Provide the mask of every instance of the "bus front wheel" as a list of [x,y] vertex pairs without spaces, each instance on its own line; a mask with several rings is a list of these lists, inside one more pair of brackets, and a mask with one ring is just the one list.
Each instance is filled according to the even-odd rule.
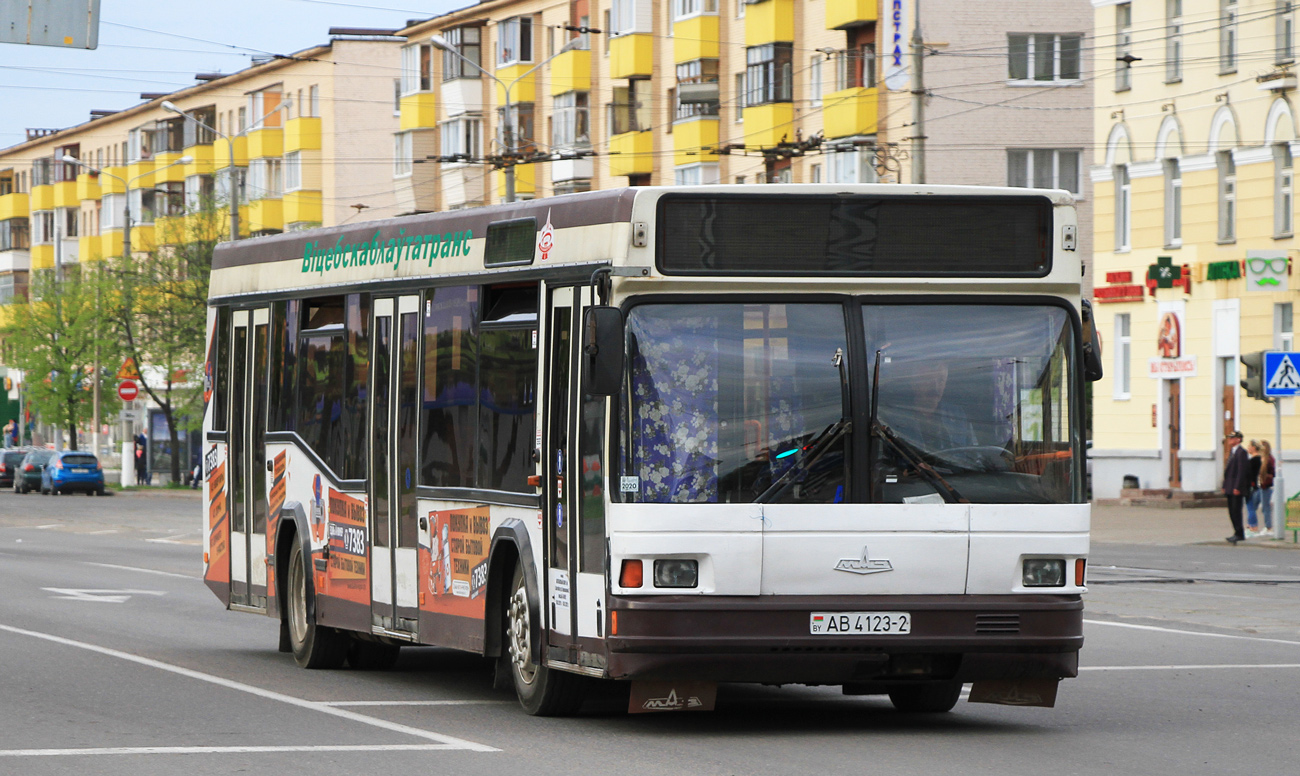
[[898,711],[908,713],[944,713],[950,711],[956,704],[959,699],[962,688],[962,682],[933,682],[919,685],[895,687],[888,692],[891,702]]
[[287,613],[290,639],[295,661],[302,667],[312,669],[334,669],[342,666],[347,656],[347,638],[331,628],[317,625],[308,610],[308,561],[300,537],[295,536],[289,562],[289,572],[287,581],[288,607]]
[[532,645],[533,633],[532,625],[533,613],[529,606],[526,584],[521,566],[515,567],[505,621],[506,658],[509,662],[510,672],[516,692],[522,706],[532,716],[566,716],[577,712],[583,702],[586,688],[583,677],[549,668],[534,661]]

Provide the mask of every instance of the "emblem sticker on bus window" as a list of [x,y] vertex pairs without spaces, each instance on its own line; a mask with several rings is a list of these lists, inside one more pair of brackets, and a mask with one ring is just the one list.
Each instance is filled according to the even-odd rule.
[[640,488],[639,476],[621,476],[619,484],[621,493],[638,493]]
[[547,220],[540,232],[538,244],[538,248],[540,252],[542,261],[548,260],[550,253],[554,246],[554,230],[551,221],[551,215],[548,209]]

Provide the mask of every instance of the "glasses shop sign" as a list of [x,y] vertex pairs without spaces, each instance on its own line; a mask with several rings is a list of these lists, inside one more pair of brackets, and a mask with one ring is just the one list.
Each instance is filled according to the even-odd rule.
[[1254,292],[1275,292],[1288,290],[1289,260],[1286,251],[1248,251],[1244,264],[1247,290]]

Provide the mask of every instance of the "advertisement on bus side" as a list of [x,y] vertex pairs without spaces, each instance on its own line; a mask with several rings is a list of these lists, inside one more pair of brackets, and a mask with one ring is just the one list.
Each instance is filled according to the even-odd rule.
[[428,512],[430,529],[427,540],[422,540],[419,550],[419,574],[424,610],[432,612],[482,619],[485,610],[484,599],[487,577],[487,555],[490,543],[490,510],[486,505],[475,508]]

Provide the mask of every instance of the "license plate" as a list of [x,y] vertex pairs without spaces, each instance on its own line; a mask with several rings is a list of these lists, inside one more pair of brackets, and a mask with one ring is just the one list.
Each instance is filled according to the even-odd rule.
[[90,469],[82,467],[70,467],[69,471],[77,473],[82,473],[89,472]]
[[911,629],[911,620],[910,613],[904,612],[815,612],[810,614],[810,634],[815,635],[890,635],[910,634]]

